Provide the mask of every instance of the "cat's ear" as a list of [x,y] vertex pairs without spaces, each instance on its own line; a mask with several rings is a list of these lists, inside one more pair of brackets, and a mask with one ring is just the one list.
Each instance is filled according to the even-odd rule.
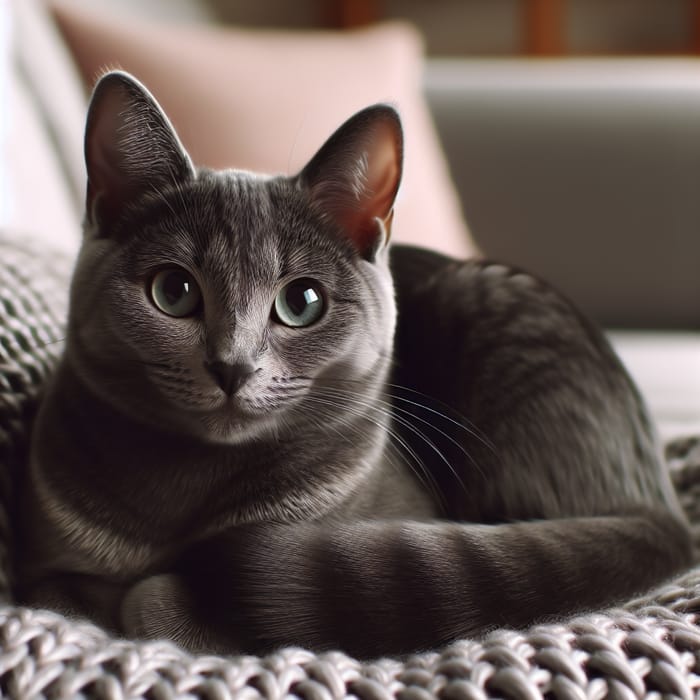
[[88,178],[86,204],[87,223],[104,229],[140,194],[150,191],[157,192],[175,184],[179,184],[196,176],[191,161],[167,117],[149,91],[128,73],[113,71],[103,76],[95,86],[88,111],[85,138],[85,156]]
[[325,143],[300,174],[301,183],[308,189],[313,206],[325,218],[336,224],[350,239],[362,257],[372,261],[388,241],[391,230],[394,202],[401,180],[403,156],[403,136],[399,116],[393,108],[385,105],[375,105],[359,112],[342,125]]

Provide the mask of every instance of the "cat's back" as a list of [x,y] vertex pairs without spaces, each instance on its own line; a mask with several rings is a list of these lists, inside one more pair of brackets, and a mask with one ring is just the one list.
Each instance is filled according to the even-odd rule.
[[[456,319],[468,321],[471,328],[478,329],[483,343],[497,342],[502,343],[510,337],[523,340],[551,331],[564,342],[584,340],[593,343],[593,351],[598,352],[607,345],[600,342],[599,330],[560,292],[541,279],[521,269],[499,262],[482,259],[457,260],[428,249],[404,245],[395,245],[391,252],[391,263],[399,309],[411,310],[410,326],[417,327],[417,319],[431,321],[429,325],[450,324]],[[409,319],[404,315],[404,327],[409,327]]]
[[[514,267],[482,260],[457,261],[427,250],[395,245],[391,255],[397,298],[398,316],[393,383],[397,388],[410,384],[413,400],[428,407],[416,411],[425,420],[434,420],[437,411],[449,415],[440,422],[443,433],[432,437],[441,454],[413,434],[403,436],[435,474],[447,498],[449,514],[470,520],[495,521],[544,517],[550,518],[610,512],[634,502],[662,504],[677,513],[681,512],[660,454],[659,444],[643,400],[602,331],[551,285]],[[441,398],[438,403],[424,399],[428,396]]]

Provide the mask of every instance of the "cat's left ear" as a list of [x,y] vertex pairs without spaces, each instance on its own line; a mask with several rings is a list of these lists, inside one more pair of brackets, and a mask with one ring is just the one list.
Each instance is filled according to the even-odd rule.
[[166,115],[150,92],[134,77],[122,71],[114,71],[104,75],[95,86],[89,107],[85,135],[85,156],[88,178],[86,205],[87,222],[104,235],[110,225],[134,200],[148,192],[157,193],[194,177],[195,172],[190,159]]
[[333,134],[301,172],[300,181],[309,191],[312,204],[321,216],[335,224],[347,235],[363,258],[373,261],[389,240],[395,199],[401,180],[403,160],[403,136],[400,119],[396,111],[387,105],[374,105],[363,110],[352,117]]

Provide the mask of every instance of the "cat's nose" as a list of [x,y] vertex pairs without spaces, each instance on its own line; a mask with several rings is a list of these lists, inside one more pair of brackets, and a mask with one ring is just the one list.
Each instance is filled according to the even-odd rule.
[[231,363],[223,361],[205,361],[205,368],[214,379],[219,387],[228,395],[231,396],[237,392],[255,372],[255,368],[250,362],[237,362]]

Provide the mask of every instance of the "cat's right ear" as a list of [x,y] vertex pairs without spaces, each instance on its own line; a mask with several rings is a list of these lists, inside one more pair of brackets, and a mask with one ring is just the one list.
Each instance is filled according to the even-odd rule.
[[322,218],[332,223],[348,237],[363,258],[373,261],[389,240],[395,200],[401,179],[403,163],[403,134],[400,120],[396,111],[387,105],[379,104],[360,111],[344,123],[325,143],[299,175],[301,182],[310,194],[311,203]]
[[88,178],[86,204],[87,223],[96,231],[106,234],[110,225],[138,196],[149,191],[158,192],[193,178],[195,173],[192,163],[166,115],[146,88],[129,74],[118,70],[104,75],[95,86],[88,111],[85,138],[85,156]]

